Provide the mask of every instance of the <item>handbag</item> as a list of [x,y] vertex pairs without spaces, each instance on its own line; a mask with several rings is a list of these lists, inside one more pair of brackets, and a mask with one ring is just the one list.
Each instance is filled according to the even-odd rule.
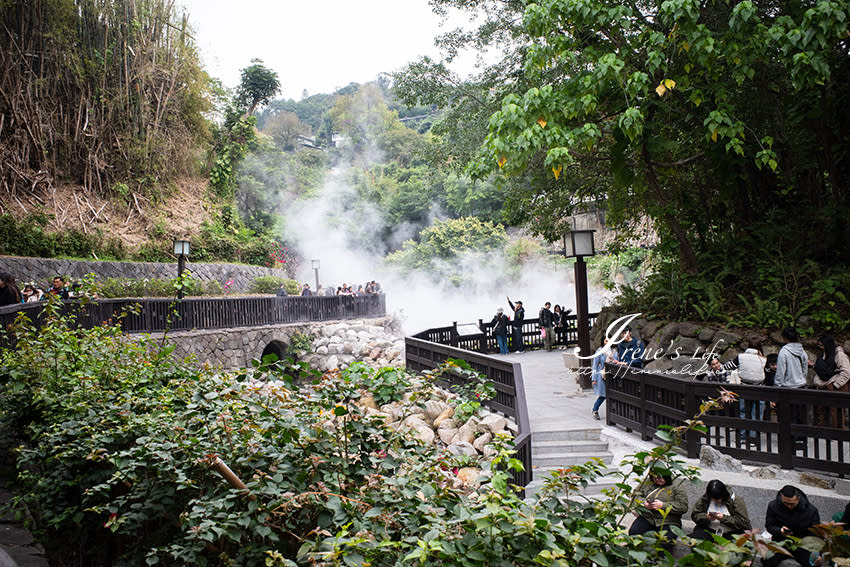
[[542,328],[541,331],[541,336],[544,340],[546,337],[546,328]]

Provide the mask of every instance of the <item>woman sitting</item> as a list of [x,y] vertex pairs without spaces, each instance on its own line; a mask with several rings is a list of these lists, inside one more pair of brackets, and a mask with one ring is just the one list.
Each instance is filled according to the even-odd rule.
[[[684,477],[673,477],[671,471],[652,471],[648,480],[644,482],[635,490],[635,501],[638,505],[634,512],[637,517],[630,527],[629,535],[641,535],[650,531],[663,531],[669,539],[675,537],[669,527],[674,526],[682,527],[681,519],[688,509],[688,498],[684,483]],[[662,509],[666,515],[662,514]]]
[[740,534],[752,528],[745,503],[735,498],[735,494],[730,492],[726,485],[722,481],[715,479],[709,482],[704,493],[695,504],[691,516],[696,526],[691,536],[696,539],[710,539],[710,534],[715,534],[725,537],[736,534]]

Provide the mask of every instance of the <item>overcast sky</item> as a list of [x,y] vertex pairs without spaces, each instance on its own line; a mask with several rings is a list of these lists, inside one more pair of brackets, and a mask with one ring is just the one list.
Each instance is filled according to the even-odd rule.
[[[265,65],[278,73],[284,97],[299,100],[305,88],[310,94],[331,92],[352,82],[364,83],[375,79],[379,73],[395,71],[422,55],[439,56],[433,39],[448,27],[440,28],[440,18],[432,12],[426,0],[177,0],[188,12],[205,67],[210,74],[222,80],[227,87],[235,87],[239,81],[241,69],[247,67],[253,58],[262,59]],[[464,19],[459,15],[451,21],[455,26]]]

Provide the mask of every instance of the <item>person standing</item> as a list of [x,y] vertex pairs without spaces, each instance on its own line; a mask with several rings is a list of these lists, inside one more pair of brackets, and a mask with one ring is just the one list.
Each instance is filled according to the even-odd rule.
[[[786,485],[779,492],[774,501],[769,503],[766,511],[765,528],[771,535],[774,542],[783,542],[790,536],[801,538],[812,535],[810,528],[820,522],[819,513],[816,507],[810,503],[806,495],[797,487],[790,485]],[[810,552],[801,547],[789,552],[800,565],[809,565]],[[787,556],[779,554],[775,554],[763,560],[764,567],[777,567]]]
[[507,331],[509,320],[507,316],[503,314],[503,308],[499,307],[496,314],[491,322],[492,329],[492,333],[496,338],[500,354],[508,354],[507,339]]
[[22,302],[21,294],[15,282],[15,278],[10,274],[3,271],[0,275],[0,306],[18,304]]
[[620,341],[617,345],[618,351],[618,360],[625,365],[637,368],[643,368],[643,359],[644,345],[638,338],[633,336],[633,332],[630,326],[627,326],[622,333]]
[[524,352],[524,347],[523,328],[525,312],[522,301],[517,300],[515,305],[506,295],[507,302],[514,313],[512,324],[513,339],[516,350],[520,353]]
[[[817,388],[821,390],[847,392],[850,388],[850,360],[840,345],[836,345],[834,338],[829,335],[824,335],[819,338],[818,345],[822,351],[814,363],[815,376],[814,383]],[[833,407],[823,408],[823,413],[829,416],[828,427],[839,428],[844,428],[844,410]],[[822,416],[824,422],[826,416]]]
[[[765,373],[764,368],[767,362],[762,350],[761,340],[757,337],[751,337],[748,342],[748,348],[737,357],[738,373],[742,384],[751,385],[761,385],[765,379]],[[753,420],[761,420],[764,410],[764,402],[759,400],[747,399],[739,401],[740,407],[739,418]],[[758,439],[758,433],[754,431],[743,431],[742,435],[748,439],[754,441]]]
[[794,327],[785,327],[782,331],[782,336],[788,342],[779,350],[777,361],[777,370],[774,381],[775,386],[789,388],[801,388],[806,386],[806,378],[808,367],[808,356],[799,341],[799,335]]
[[51,288],[48,289],[48,293],[58,298],[58,299],[65,300],[69,299],[69,291],[66,286],[64,278],[60,276],[55,276],[52,281],[53,284]]
[[595,419],[600,420],[599,409],[606,399],[605,366],[608,357],[609,349],[607,345],[609,341],[609,337],[605,336],[602,344],[593,357],[591,365],[591,380],[594,393],[597,397],[592,409],[592,414]]
[[539,325],[543,339],[543,343],[545,350],[550,351],[552,350],[554,327],[554,315],[550,309],[551,303],[547,301],[541,309],[539,313]]

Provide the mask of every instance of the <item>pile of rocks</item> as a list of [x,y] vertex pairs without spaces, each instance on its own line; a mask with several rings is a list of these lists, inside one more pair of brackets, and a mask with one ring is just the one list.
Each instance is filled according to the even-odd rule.
[[404,338],[391,317],[377,319],[345,321],[328,325],[316,325],[307,331],[315,337],[312,343],[312,352],[300,357],[301,360],[322,371],[338,368],[343,369],[356,361],[360,361],[374,368],[390,366],[399,367],[404,366]]
[[[453,455],[465,455],[475,462],[492,457],[496,452],[491,443],[496,435],[503,434],[514,437],[517,430],[516,424],[502,416],[482,409],[477,414],[461,420],[456,412],[457,395],[439,388],[431,388],[425,383],[414,386],[413,391],[427,391],[430,399],[416,403],[408,393],[402,401],[379,405],[371,395],[365,395],[358,401],[358,405],[366,415],[377,415],[383,417],[388,425],[395,430],[405,429],[425,443],[435,445]],[[456,486],[476,487],[481,471],[480,467],[471,466],[458,469],[455,481]]]

